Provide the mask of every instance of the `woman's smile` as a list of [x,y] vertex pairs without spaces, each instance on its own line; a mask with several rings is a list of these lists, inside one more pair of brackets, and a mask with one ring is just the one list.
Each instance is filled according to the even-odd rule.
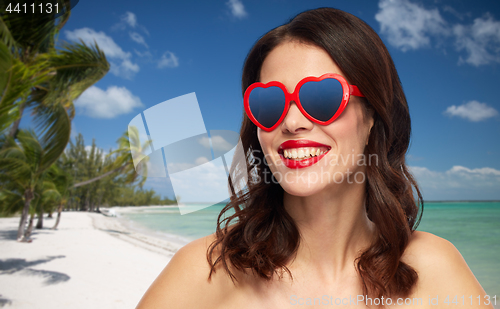
[[297,140],[288,140],[282,143],[279,147],[278,152],[284,165],[288,168],[303,168],[308,167],[316,163],[323,158],[326,154],[331,148],[330,146],[313,141],[304,139]]

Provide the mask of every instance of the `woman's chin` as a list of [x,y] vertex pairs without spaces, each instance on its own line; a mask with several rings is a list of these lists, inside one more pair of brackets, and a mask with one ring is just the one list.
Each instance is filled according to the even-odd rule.
[[326,185],[321,183],[313,183],[303,182],[289,183],[281,182],[280,184],[285,192],[290,195],[295,196],[305,197],[314,195],[320,192],[326,188]]
[[281,173],[275,171],[273,174],[275,178],[284,190],[286,192],[291,195],[300,197],[311,196],[323,191],[327,190],[331,193],[339,190],[343,190],[339,188],[349,184],[354,184],[365,183],[364,172],[358,170],[353,167],[327,170],[325,172],[322,168],[320,173],[317,169],[311,169],[303,172],[299,169],[293,171],[289,171]]

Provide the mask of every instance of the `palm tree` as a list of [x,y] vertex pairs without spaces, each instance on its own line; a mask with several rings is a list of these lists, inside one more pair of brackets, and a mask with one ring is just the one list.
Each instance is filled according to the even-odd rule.
[[9,216],[14,214],[23,209],[24,203],[24,198],[23,194],[22,187],[12,187],[13,183],[8,183],[11,185],[7,188],[4,184],[0,193],[0,216]]
[[62,211],[65,204],[67,204],[70,197],[70,189],[73,183],[72,177],[70,173],[67,168],[69,166],[64,166],[63,160],[59,159],[56,163],[52,165],[48,171],[48,175],[55,186],[60,196],[58,200],[56,224],[51,228],[55,230],[58,226],[60,221]]
[[37,182],[34,193],[34,198],[31,203],[30,212],[30,218],[28,228],[25,234],[25,238],[29,240],[33,227],[33,219],[35,214],[38,214],[38,218],[36,226],[37,229],[43,229],[43,215],[45,212],[49,212],[53,210],[53,205],[61,199],[61,195],[50,177],[46,171],[41,178]]
[[[60,154],[53,151],[53,147],[50,140],[47,142],[40,142],[34,131],[30,130],[19,130],[17,137],[17,144],[12,137],[8,137],[3,148],[0,152],[0,182],[5,186],[1,191],[9,192],[8,196],[23,196],[23,204],[22,213],[19,225],[17,237],[17,241],[25,241],[25,227],[30,208],[31,201],[35,198],[35,193],[36,187],[44,180],[46,172],[51,165],[56,161]],[[68,115],[65,110],[60,106],[58,116],[66,119],[69,125]],[[60,130],[61,136],[56,135],[52,138],[65,138],[69,131],[69,127],[65,130]],[[16,205],[21,204],[17,200]]]
[[[110,151],[106,157],[102,157],[103,150],[97,148],[93,140],[91,149],[86,150],[83,138],[80,134],[76,137],[74,143],[70,141],[70,146],[61,157],[62,161],[61,163],[67,170],[71,170],[71,175],[73,179],[77,180],[76,183],[71,185],[72,198],[75,198],[80,201],[79,206],[79,210],[99,211],[99,206],[102,202],[109,201],[115,201],[113,194],[116,194],[116,190],[125,185],[135,183],[142,175],[138,184],[141,188],[147,177],[147,168],[146,164],[149,159],[143,154],[150,146],[150,142],[141,143],[138,130],[133,126],[118,139],[118,149],[114,151]],[[140,173],[137,173],[133,163],[133,157],[138,159],[142,159],[141,169]]]
[[79,182],[73,185],[74,188],[92,183],[120,171],[125,183],[134,183],[138,178],[139,174],[134,166],[134,157],[137,161],[142,159],[140,167],[140,173],[143,177],[139,183],[140,188],[144,184],[147,178],[147,163],[149,158],[144,155],[145,150],[150,148],[151,141],[141,142],[139,132],[136,127],[129,127],[129,130],[124,133],[117,141],[118,145],[118,149],[108,154],[108,157],[115,156],[113,164],[108,167],[108,171],[98,176],[91,179]]
[[[57,17],[53,14],[4,14],[0,16],[0,138],[0,164],[2,191],[0,198],[5,202],[17,194],[23,197],[23,209],[18,232],[18,241],[25,240],[24,228],[37,182],[42,179],[45,172],[63,152],[69,140],[71,126],[70,122],[75,113],[73,101],[109,71],[109,65],[104,54],[96,45],[88,46],[82,42],[73,44],[57,42],[57,37],[70,15],[71,0],[56,0],[63,14]],[[18,129],[23,114],[28,106],[32,109],[38,135],[33,132],[24,132]],[[9,3],[2,1],[0,8],[5,13],[5,7]],[[37,2],[44,4],[49,1],[42,0]],[[19,193],[19,187],[25,191]],[[17,201],[12,208],[20,203]]]
[[[53,119],[50,112],[53,106],[60,105],[66,109],[71,120],[74,116],[74,110],[73,101],[84,91],[104,76],[109,70],[109,65],[104,54],[96,45],[88,46],[82,42],[73,44],[65,43],[58,44],[56,38],[69,17],[70,0],[56,0],[64,14],[56,18],[54,14],[3,14],[0,19],[0,134],[8,133],[9,137],[15,137],[23,113],[27,107],[32,107],[39,125],[45,128],[49,128],[46,133],[53,136],[57,128],[53,127]],[[64,149],[67,142],[62,141],[59,145]],[[8,2],[2,2],[1,6],[5,6]],[[39,1],[44,3],[48,1]],[[54,151],[63,151],[59,149]]]
[[43,229],[43,213],[52,213],[55,207],[54,205],[58,204],[63,200],[64,196],[63,194],[65,193],[57,181],[61,179],[59,179],[60,174],[57,174],[53,171],[58,168],[55,162],[50,167],[44,174],[42,181],[40,181],[38,186],[35,187],[35,196],[39,198],[36,202],[35,207],[38,214],[38,218],[36,226],[37,229]]

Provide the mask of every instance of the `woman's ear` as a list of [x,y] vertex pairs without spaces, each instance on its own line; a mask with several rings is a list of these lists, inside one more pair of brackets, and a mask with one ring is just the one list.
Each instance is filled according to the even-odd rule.
[[370,139],[371,129],[373,128],[374,124],[375,112],[374,109],[367,105],[366,110],[366,114],[368,125],[368,132],[365,145],[368,145],[369,137]]

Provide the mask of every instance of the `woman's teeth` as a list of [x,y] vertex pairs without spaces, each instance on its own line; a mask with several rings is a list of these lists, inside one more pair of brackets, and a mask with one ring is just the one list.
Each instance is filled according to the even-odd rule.
[[309,147],[307,148],[299,148],[285,149],[283,152],[283,156],[288,159],[302,160],[305,159],[313,157],[318,156],[327,152],[327,150],[322,150],[318,148],[315,148]]

